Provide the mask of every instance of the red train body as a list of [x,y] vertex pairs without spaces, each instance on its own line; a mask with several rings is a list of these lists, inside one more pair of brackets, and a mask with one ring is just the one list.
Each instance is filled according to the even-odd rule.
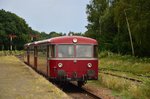
[[77,36],[60,36],[62,37],[57,37],[40,41],[36,41],[31,43],[25,44],[25,48],[26,52],[24,59],[26,63],[49,78],[52,79],[60,81],[77,81],[79,86],[81,86],[88,80],[97,80],[98,78],[98,67],[97,48],[97,41],[93,39],[85,37]]

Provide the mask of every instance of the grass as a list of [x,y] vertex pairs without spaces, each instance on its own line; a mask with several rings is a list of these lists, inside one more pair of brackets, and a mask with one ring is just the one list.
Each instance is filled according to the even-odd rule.
[[143,81],[141,82],[147,81],[148,77],[147,79],[147,76],[143,76],[135,75],[132,73],[127,72],[115,71],[106,70],[102,70],[101,73],[106,73],[110,74],[124,77],[129,78],[134,78],[136,80]]
[[[100,82],[102,85],[108,88],[113,90],[114,91],[118,92],[119,93],[115,95],[120,96],[121,96],[125,98],[138,99],[138,98],[143,99],[141,98],[148,99],[149,95],[148,97],[149,93],[148,95],[149,92],[150,90],[148,90],[150,87],[147,89],[148,86],[145,84],[136,83],[122,78],[115,77],[108,75],[103,74],[99,74],[100,78],[101,76]],[[146,92],[147,94],[145,94]]]
[[129,56],[130,55],[123,56],[116,54],[111,53],[111,54],[109,53],[108,55],[104,57],[104,56],[102,53],[103,58],[100,54],[101,59],[100,57],[99,65],[100,63],[99,68],[103,70],[118,71],[132,73],[136,75],[150,76],[150,58],[140,58]]
[[0,56],[6,56],[13,55],[17,55],[24,54],[24,51],[22,49],[21,51],[17,50],[9,51],[11,50],[3,50],[5,51],[0,51]]
[[113,95],[117,96],[121,96],[124,99],[149,99],[150,95],[150,78],[144,77],[146,76],[150,76],[150,58],[141,58],[133,57],[128,55],[122,56],[123,55],[114,54],[110,52],[104,52],[99,55],[100,59],[99,64],[99,68],[102,70],[100,71],[112,73],[116,75],[120,75],[133,78],[138,79],[143,81],[143,83],[139,83],[128,80],[121,78],[115,77],[110,75],[102,74],[104,73],[99,73],[99,80],[90,82],[90,83],[94,83],[95,85],[102,86],[106,87],[112,90]]

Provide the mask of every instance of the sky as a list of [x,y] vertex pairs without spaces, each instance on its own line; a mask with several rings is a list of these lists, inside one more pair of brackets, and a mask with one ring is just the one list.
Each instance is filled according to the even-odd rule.
[[87,19],[86,9],[86,5],[89,4],[89,0],[0,0],[0,9],[5,9],[3,10],[9,11],[16,14],[24,19],[31,28],[40,32],[44,32],[49,33],[53,31],[57,32],[68,33],[71,31],[71,32],[75,32],[77,33],[82,32],[82,33],[86,31],[86,30],[85,26],[88,24]]

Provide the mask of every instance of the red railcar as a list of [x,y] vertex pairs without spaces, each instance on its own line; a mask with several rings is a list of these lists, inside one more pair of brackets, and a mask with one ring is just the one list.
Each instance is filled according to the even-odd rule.
[[98,67],[97,48],[97,41],[93,39],[85,37],[77,36],[60,36],[62,37],[57,37],[39,41],[36,41],[31,43],[25,44],[25,49],[26,51],[25,58],[24,58],[26,63],[36,70],[40,72],[51,79],[57,80],[60,81],[77,81],[79,86],[82,86],[88,80],[97,80],[98,78]]

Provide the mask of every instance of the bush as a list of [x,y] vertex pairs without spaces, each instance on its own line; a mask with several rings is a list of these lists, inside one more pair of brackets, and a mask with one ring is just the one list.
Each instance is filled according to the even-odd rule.
[[115,54],[109,51],[102,51],[104,52],[100,52],[98,56],[100,58],[102,58],[114,55]]

